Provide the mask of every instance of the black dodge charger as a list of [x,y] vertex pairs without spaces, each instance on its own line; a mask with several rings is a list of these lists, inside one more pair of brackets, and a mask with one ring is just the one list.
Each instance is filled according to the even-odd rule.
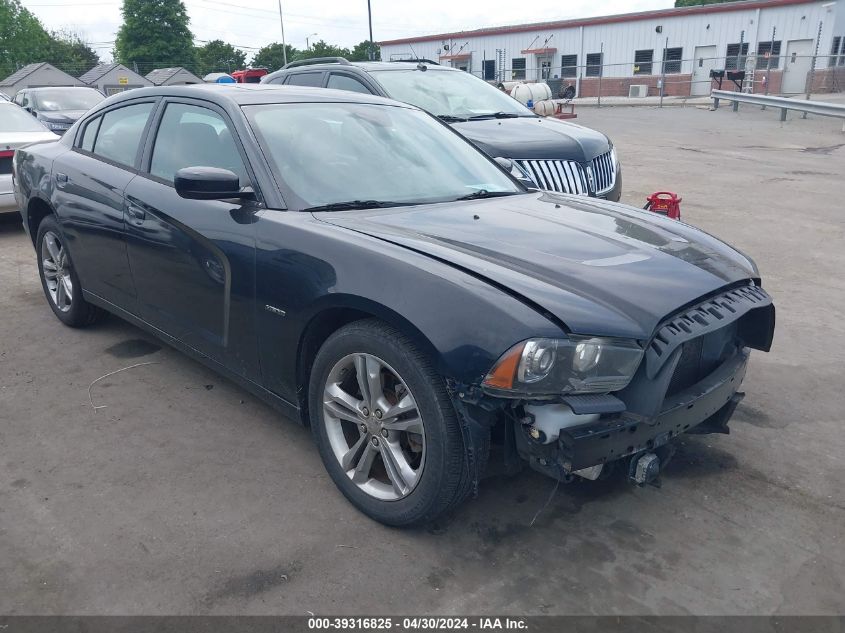
[[524,462],[560,481],[601,476],[616,468],[641,485],[652,480],[671,452],[672,440],[683,433],[726,433],[752,348],[769,350],[774,331],[774,307],[750,258],[693,227],[608,201],[531,190],[448,126],[413,106],[350,92],[279,87],[206,86],[139,89],[110,98],[85,115],[61,140],[17,150],[14,161],[15,193],[33,245],[45,294],[54,314],[67,326],[88,326],[106,311],[124,318],[214,368],[311,428],[326,469],[351,503],[378,521],[398,526],[429,520],[462,502],[488,468],[493,454],[511,472]]

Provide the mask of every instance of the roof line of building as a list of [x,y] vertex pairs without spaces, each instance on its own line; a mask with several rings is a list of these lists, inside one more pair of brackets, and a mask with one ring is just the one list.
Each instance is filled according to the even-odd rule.
[[629,22],[660,18],[735,11],[814,3],[821,0],[746,0],[743,1],[663,9],[624,14],[618,14],[595,17],[521,24],[517,25],[481,28],[473,30],[427,35],[416,37],[379,41],[378,45],[382,46],[490,35],[498,35],[550,29],[555,29]]

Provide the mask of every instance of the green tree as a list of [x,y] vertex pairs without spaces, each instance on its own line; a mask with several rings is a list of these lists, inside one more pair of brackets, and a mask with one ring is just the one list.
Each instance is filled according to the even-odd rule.
[[719,3],[739,1],[740,0],[675,0],[675,7],[684,7],[700,5],[715,4]]
[[189,19],[185,5],[181,0],[123,0],[122,13],[124,21],[117,33],[114,54],[116,61],[131,67],[133,63],[137,64],[140,72],[144,74],[157,67],[182,66],[195,70],[196,66],[194,53],[193,36],[189,28]]
[[348,49],[331,45],[322,40],[313,43],[309,49],[299,52],[298,59],[305,59],[321,57],[342,57],[349,58],[352,52]]
[[0,78],[4,78],[15,71],[18,67],[26,64],[44,60],[49,49],[51,39],[39,21],[32,13],[22,6],[19,0],[0,0]]
[[[369,61],[369,55],[370,43],[368,39],[354,46],[351,52],[350,61]],[[374,61],[381,61],[380,48],[376,42],[373,45]]]
[[72,31],[65,30],[50,33],[49,51],[44,60],[49,62],[68,73],[75,76],[80,75],[100,63],[99,55],[84,41],[80,35]]
[[[279,43],[273,43],[261,48],[255,55],[251,63],[252,67],[264,67],[268,69],[272,72],[281,68],[284,64],[284,59],[282,45]],[[290,62],[299,58],[300,51],[289,44],[286,44],[287,56],[287,61]]]
[[246,67],[246,53],[221,40],[212,40],[201,46],[196,48],[196,57],[198,72],[200,77],[213,72],[229,72]]

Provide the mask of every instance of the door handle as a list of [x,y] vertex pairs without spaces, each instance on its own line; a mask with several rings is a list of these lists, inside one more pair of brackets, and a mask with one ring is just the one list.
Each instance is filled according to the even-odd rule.
[[67,174],[57,172],[56,175],[57,186],[62,189],[69,181]]
[[136,205],[128,201],[127,206],[127,213],[130,217],[135,225],[139,225],[143,223],[146,217],[146,213],[143,209]]

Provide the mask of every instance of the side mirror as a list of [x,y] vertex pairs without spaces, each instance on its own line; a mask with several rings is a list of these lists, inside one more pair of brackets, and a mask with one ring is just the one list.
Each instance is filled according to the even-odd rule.
[[236,174],[228,170],[212,167],[197,166],[180,169],[175,173],[174,184],[177,193],[181,198],[200,200],[210,200],[231,199],[241,197],[239,178]]
[[513,160],[502,157],[497,157],[493,160],[512,176],[521,182],[525,186],[530,189],[537,189],[537,185],[527,172]]

